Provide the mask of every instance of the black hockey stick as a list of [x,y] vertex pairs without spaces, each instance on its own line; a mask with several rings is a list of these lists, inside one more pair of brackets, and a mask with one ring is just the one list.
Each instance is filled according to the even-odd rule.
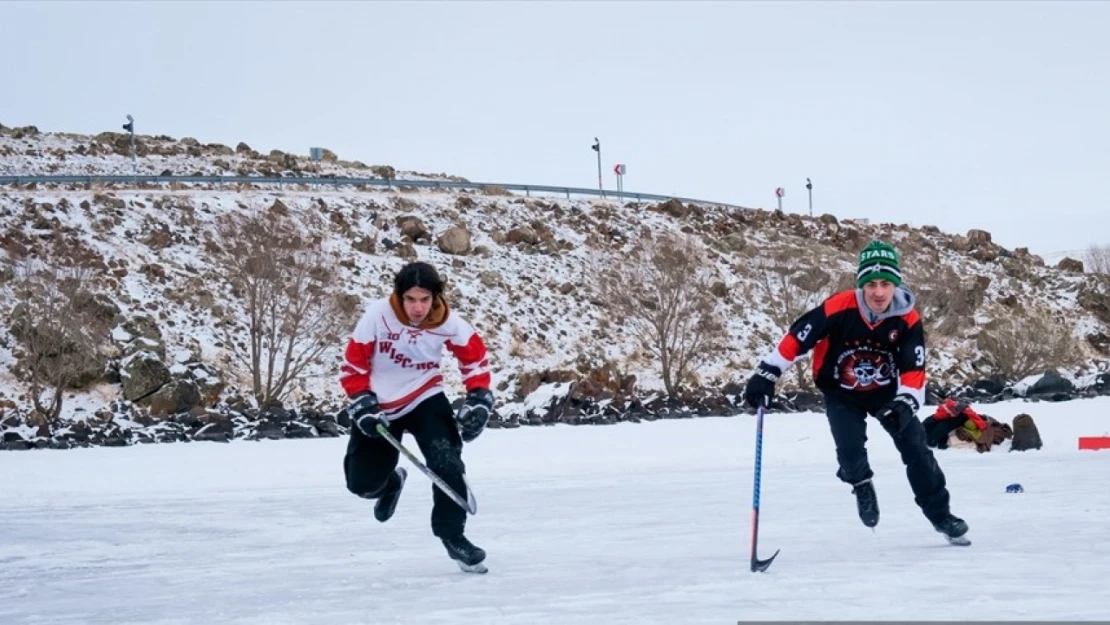
[[417,458],[394,437],[385,426],[379,423],[376,428],[380,435],[399,451],[438,487],[442,491],[457,504],[472,515],[476,514],[477,510],[476,498],[467,484],[467,496],[465,500],[450,487],[445,481],[432,471]]
[[757,426],[753,497],[751,551],[751,559],[750,564],[751,572],[763,572],[767,570],[778,554],[778,549],[769,559],[761,560],[757,557],[757,548],[759,513],[761,469],[762,438],[764,409],[761,405],[757,410]]

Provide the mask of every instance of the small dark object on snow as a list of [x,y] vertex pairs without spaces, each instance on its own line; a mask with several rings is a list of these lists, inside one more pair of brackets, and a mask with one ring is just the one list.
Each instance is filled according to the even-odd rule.
[[1019,414],[1013,418],[1013,439],[1011,445],[1010,451],[1023,451],[1035,449],[1041,449],[1043,445],[1039,431],[1031,416],[1027,414]]

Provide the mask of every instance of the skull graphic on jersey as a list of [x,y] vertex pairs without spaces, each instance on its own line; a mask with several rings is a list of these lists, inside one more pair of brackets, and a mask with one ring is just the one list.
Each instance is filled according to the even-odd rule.
[[895,380],[896,373],[887,353],[863,348],[845,351],[839,358],[837,366],[837,376],[841,387],[849,390],[868,391],[876,390],[889,385]]

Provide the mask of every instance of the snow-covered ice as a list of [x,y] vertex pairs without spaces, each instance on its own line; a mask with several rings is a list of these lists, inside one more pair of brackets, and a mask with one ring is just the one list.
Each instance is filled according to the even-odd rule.
[[[489,552],[489,575],[460,573],[429,531],[430,482],[413,471],[394,518],[386,525],[373,521],[372,504],[345,491],[341,466],[345,439],[177,444],[0,454],[0,622],[7,624],[207,624],[482,623],[730,623],[749,619],[1090,620],[1110,618],[1105,579],[1110,575],[1109,490],[1110,452],[1079,452],[1076,437],[1103,434],[1110,428],[1110,397],[1055,404],[1015,402],[976,407],[1006,422],[1022,411],[1034,415],[1047,447],[1039,452],[978,454],[963,449],[937,452],[952,491],[954,512],[970,522],[973,547],[949,547],[915,508],[899,460],[885,433],[872,425],[870,451],[883,518],[874,532],[860,525],[849,488],[836,480],[833,444],[822,415],[768,415],[765,422],[760,534],[760,557],[783,550],[767,573],[748,572],[754,417],[708,418],[610,426],[563,426],[489,431],[466,449],[469,477],[479,500],[479,513],[468,520],[468,536]],[[1005,494],[1005,486],[1021,482],[1024,494]]]

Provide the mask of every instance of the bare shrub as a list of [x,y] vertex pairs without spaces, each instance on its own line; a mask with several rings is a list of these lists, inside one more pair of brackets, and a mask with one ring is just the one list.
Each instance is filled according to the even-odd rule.
[[491,196],[509,196],[513,195],[511,192],[497,185],[485,185],[481,187],[481,191],[484,195]]
[[[768,294],[763,306],[778,328],[780,334],[785,334],[793,322],[806,312],[816,307],[831,293],[829,287],[831,276],[817,264],[799,261],[793,257],[793,250],[788,254],[782,254],[777,257],[760,256],[753,264],[753,278]],[[815,387],[807,367],[794,366],[794,383],[799,390],[812,391]]]
[[396,179],[396,171],[392,166],[384,165],[376,165],[371,167],[370,168],[372,173],[376,176],[390,181]]
[[1110,246],[1092,245],[1085,253],[1083,261],[1085,266],[1089,272],[1110,275]]
[[1006,379],[1017,380],[1033,374],[1042,373],[1046,368],[1067,367],[1076,364],[1082,353],[1077,340],[1073,337],[1065,320],[1055,318],[1050,311],[1042,307],[1027,307],[1025,315],[1001,315],[986,323],[975,341],[986,362],[994,372]]
[[985,295],[981,290],[966,288],[967,284],[949,264],[945,263],[936,250],[923,250],[919,252],[911,251],[903,254],[902,265],[907,274],[906,287],[914,293],[917,299],[916,307],[921,318],[926,335],[940,339],[957,337],[981,304]]
[[260,407],[282,400],[297,382],[318,372],[320,354],[339,343],[342,332],[349,330],[358,311],[352,312],[349,300],[338,288],[338,259],[323,248],[322,237],[311,233],[321,231],[320,216],[307,214],[299,221],[285,211],[272,208],[252,214],[235,213],[222,217],[218,224],[216,237],[219,250],[215,256],[219,269],[232,286],[233,295],[241,299],[248,334],[245,346],[238,338],[238,324],[228,324],[223,329],[232,361],[245,367],[251,378],[252,392]]
[[82,388],[100,377],[104,372],[112,347],[110,335],[117,310],[114,305],[90,292],[87,287],[93,283],[94,272],[91,268],[79,266],[64,266],[52,260],[43,262],[32,260],[17,266],[8,284],[11,306],[8,310],[9,330],[19,345],[14,373],[28,384],[33,407],[52,430],[58,425],[65,391]]
[[728,336],[717,309],[720,301],[709,292],[716,278],[705,258],[705,250],[696,238],[688,235],[668,233],[652,240],[643,240],[629,253],[597,270],[595,286],[599,303],[609,308],[610,316],[624,320],[639,344],[659,359],[665,391],[673,396],[694,379],[697,368],[722,347]]

